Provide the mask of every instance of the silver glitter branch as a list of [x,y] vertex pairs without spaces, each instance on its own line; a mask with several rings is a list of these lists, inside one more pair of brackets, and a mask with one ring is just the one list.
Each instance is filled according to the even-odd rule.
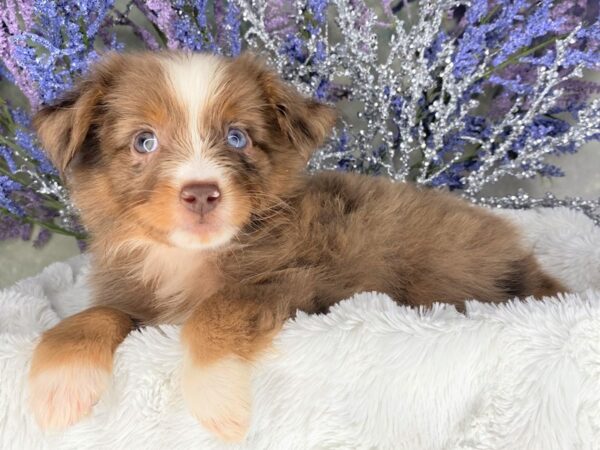
[[[487,184],[494,183],[504,176],[511,175],[519,179],[534,177],[545,156],[551,153],[562,144],[577,141],[583,143],[584,135],[589,132],[591,136],[600,131],[600,121],[590,128],[586,127],[582,130],[581,123],[575,125],[566,134],[556,137],[548,136],[538,139],[525,139],[524,147],[514,159],[508,164],[500,164],[510,150],[515,141],[523,134],[526,125],[532,122],[535,116],[549,113],[562,94],[562,90],[556,88],[559,83],[568,79],[581,76],[582,67],[577,67],[570,75],[560,77],[559,71],[565,61],[567,46],[571,44],[579,28],[576,28],[566,39],[556,42],[557,52],[555,60],[551,68],[547,69],[543,67],[538,69],[539,80],[534,87],[534,91],[530,96],[533,100],[525,115],[521,116],[516,113],[522,102],[517,103],[509,112],[501,123],[497,124],[492,138],[487,140],[479,152],[482,163],[478,169],[472,172],[463,180],[465,185],[465,193],[469,196],[474,196]],[[492,152],[491,148],[493,143],[498,141],[501,133],[507,129],[511,130],[504,138],[499,147]],[[595,108],[593,102],[584,110],[586,114]]]
[[585,200],[579,197],[567,197],[563,199],[559,199],[553,193],[546,193],[543,198],[534,198],[522,190],[518,190],[516,194],[502,197],[498,197],[492,196],[488,197],[470,198],[474,203],[491,208],[506,209],[529,209],[543,207],[565,207],[582,212],[592,219],[597,226],[600,225],[600,201]]

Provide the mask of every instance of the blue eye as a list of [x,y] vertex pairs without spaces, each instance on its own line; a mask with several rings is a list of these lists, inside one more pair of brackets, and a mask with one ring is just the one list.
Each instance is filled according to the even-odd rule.
[[137,134],[134,140],[134,147],[137,152],[142,153],[152,153],[158,149],[158,140],[155,134],[151,132],[145,131]]
[[229,128],[227,135],[227,141],[228,145],[236,149],[242,149],[246,147],[248,142],[248,139],[245,133],[241,130],[237,128]]

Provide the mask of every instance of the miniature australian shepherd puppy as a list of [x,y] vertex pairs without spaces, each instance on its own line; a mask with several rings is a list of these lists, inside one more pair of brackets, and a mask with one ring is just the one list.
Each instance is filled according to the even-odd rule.
[[183,399],[192,415],[220,438],[233,441],[243,439],[250,423],[252,368],[285,322],[299,310],[311,313],[325,312],[333,304],[360,291],[385,292],[402,305],[431,305],[436,300],[461,306],[467,298],[500,303],[514,297],[552,295],[565,289],[541,270],[530,252],[521,245],[517,231],[501,218],[448,194],[374,177],[337,173],[306,174],[305,165],[332,128],[336,117],[333,108],[301,96],[252,54],[233,59],[211,55],[168,52],[108,55],[61,101],[40,111],[34,121],[42,143],[68,185],[89,234],[92,269],[93,307],[68,318],[43,335],[34,353],[29,377],[31,406],[42,428],[64,428],[87,415],[109,384],[115,349],[136,325],[182,324],[181,340],[185,350],[182,373]]

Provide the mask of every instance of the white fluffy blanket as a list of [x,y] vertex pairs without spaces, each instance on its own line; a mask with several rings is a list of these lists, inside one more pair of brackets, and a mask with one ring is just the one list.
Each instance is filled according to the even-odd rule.
[[[301,314],[286,325],[276,342],[277,353],[256,368],[253,420],[248,439],[240,448],[268,449],[351,448],[411,449],[567,449],[600,448],[600,231],[585,216],[564,209],[505,213],[519,223],[545,268],[578,293],[542,302],[515,302],[497,307],[471,302],[466,317],[443,305],[426,312],[399,307],[383,294],[363,293],[339,304],[328,315],[312,316]],[[178,341],[179,329],[173,326],[145,329],[132,333],[118,350],[112,388],[95,407],[92,416],[62,433],[42,434],[27,411],[26,373],[36,337],[63,317],[85,307],[87,300],[85,258],[50,265],[43,273],[0,293],[0,449],[197,449],[232,448],[214,440],[185,412],[179,388],[181,349]]]

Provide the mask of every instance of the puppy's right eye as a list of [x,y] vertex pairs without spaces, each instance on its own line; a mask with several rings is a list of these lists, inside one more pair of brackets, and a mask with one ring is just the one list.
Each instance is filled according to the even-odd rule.
[[155,134],[148,131],[144,131],[139,133],[135,136],[133,145],[135,150],[139,153],[145,154],[146,153],[152,153],[158,149],[158,140]]

